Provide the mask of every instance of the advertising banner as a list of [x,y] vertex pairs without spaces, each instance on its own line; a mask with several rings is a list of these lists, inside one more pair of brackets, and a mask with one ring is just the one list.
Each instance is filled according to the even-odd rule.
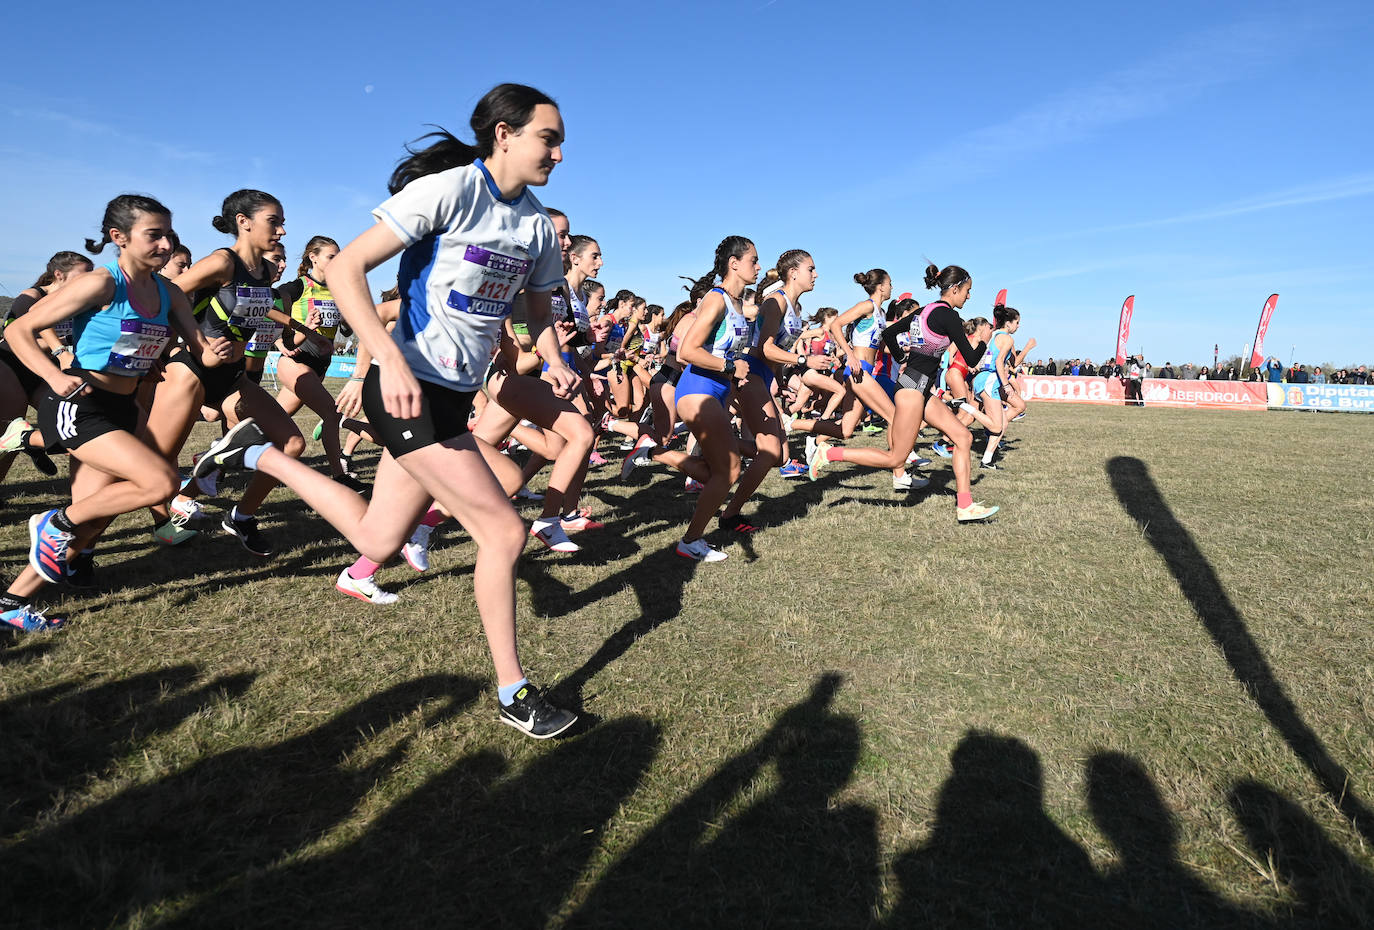
[[1275,310],[1279,298],[1279,294],[1272,294],[1266,301],[1262,309],[1249,361],[1249,367],[1254,368],[1259,367],[1264,360],[1263,351],[1263,345],[1269,323]]
[[1115,360],[1117,365],[1124,366],[1126,358],[1130,326],[1134,308],[1134,294],[1124,301],[1120,315]]
[[[347,378],[352,376],[355,368],[356,358],[352,356],[342,356],[336,355],[332,358],[326,373],[326,378]],[[273,352],[266,357],[264,371],[268,374],[275,375],[280,352]]]
[[[1142,388],[1142,398],[1146,406],[1195,407],[1264,410],[1270,406],[1266,385],[1262,383],[1160,379],[1145,379]],[[1049,401],[1125,405],[1124,384],[1119,378],[1024,376],[1020,380],[1023,396],[1027,401]]]
[[1304,384],[1271,383],[1262,386],[1268,388],[1268,405],[1274,408],[1331,411],[1367,412],[1374,413],[1374,385]]

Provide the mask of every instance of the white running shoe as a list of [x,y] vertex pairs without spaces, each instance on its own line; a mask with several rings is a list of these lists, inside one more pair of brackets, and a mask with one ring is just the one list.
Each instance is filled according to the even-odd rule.
[[805,453],[803,461],[809,463],[814,456],[816,451],[817,441],[814,434],[808,433],[805,442]]
[[795,417],[785,412],[780,412],[780,418],[785,434],[791,432]]
[[704,538],[699,538],[691,543],[681,540],[676,544],[676,554],[682,557],[704,562],[716,562],[725,560],[728,556],[725,552],[707,543]]
[[343,594],[377,605],[388,605],[396,603],[400,598],[397,594],[383,590],[375,582],[375,575],[370,575],[364,578],[358,579],[353,578],[346,567],[341,573],[336,582],[336,589]]
[[627,480],[635,467],[645,462],[648,458],[648,453],[656,443],[652,436],[645,434],[636,441],[631,450],[622,462],[621,474],[622,480]]
[[178,495],[169,502],[169,510],[173,521],[180,525],[184,525],[189,522],[204,516],[204,509],[198,500]]
[[996,506],[989,507],[979,502],[974,502],[967,508],[956,508],[957,521],[961,523],[980,521],[989,518],[998,512],[1000,508]]
[[929,479],[919,475],[914,476],[909,473],[899,477],[894,477],[893,482],[893,490],[899,490],[923,489],[929,485]]
[[579,551],[580,547],[569,539],[559,520],[547,521],[541,519],[533,522],[529,533],[547,548],[553,551],[563,553],[571,553]]
[[433,527],[421,523],[416,529],[402,549],[403,556],[409,565],[417,572],[423,572],[428,570],[430,566],[429,555],[429,548]]

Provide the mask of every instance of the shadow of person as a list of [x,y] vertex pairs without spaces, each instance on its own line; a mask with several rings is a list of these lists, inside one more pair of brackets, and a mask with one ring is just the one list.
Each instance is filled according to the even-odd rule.
[[409,737],[374,761],[353,765],[349,759],[399,719],[433,702],[440,702],[424,719],[430,725],[453,714],[480,694],[481,681],[438,674],[402,683],[365,699],[301,735],[264,747],[234,749],[205,759],[155,782],[138,784],[0,850],[0,874],[17,875],[32,871],[32,863],[44,863],[41,880],[0,882],[0,913],[8,916],[5,927],[109,926],[149,906],[210,890],[249,869],[263,867],[336,825],[403,757]]
[[66,683],[38,692],[19,695],[0,704],[0,784],[4,784],[6,797],[0,813],[0,836],[21,830],[27,821],[49,807],[55,799],[103,773],[112,762],[156,734],[168,731],[220,700],[235,699],[247,691],[256,675],[245,673],[224,676],[192,688],[200,673],[195,665],[182,664],[81,688],[79,682]]
[[555,914],[597,847],[601,830],[641,782],[658,750],[659,732],[655,725],[638,717],[609,721],[581,738],[559,742],[516,773],[507,773],[507,762],[491,750],[469,755],[401,799],[374,821],[360,838],[339,850],[279,869],[250,873],[175,921],[173,926],[402,927],[425,925],[462,927],[542,927]]
[[0,628],[0,666],[16,663],[21,664],[31,661],[51,651],[58,643],[49,635],[23,634]]
[[1259,645],[1255,642],[1212,567],[1192,537],[1177,520],[1154,483],[1144,462],[1130,457],[1114,457],[1106,467],[1114,491],[1124,510],[1139,526],[1152,547],[1159,553],[1241,684],[1292,751],[1314,775],[1325,792],[1368,841],[1374,841],[1374,814],[1355,793],[1349,773],[1329,755],[1320,738],[1306,723],[1278,680]]
[[1261,865],[1268,862],[1277,877],[1292,889],[1298,899],[1292,910],[1292,926],[1355,928],[1374,927],[1374,874],[1357,863],[1327,837],[1319,825],[1295,803],[1260,782],[1244,780],[1235,784],[1227,799]]
[[1095,822],[1119,853],[1119,864],[1108,869],[1103,880],[1107,896],[1129,911],[1119,926],[1183,928],[1265,927],[1264,919],[1222,899],[1178,860],[1176,827],[1151,778],[1138,761],[1122,753],[1099,752],[1087,762],[1087,799]]
[[1123,909],[1107,900],[1087,853],[1052,821],[1043,807],[1042,773],[1037,754],[1019,739],[971,729],[951,753],[952,772],[940,790],[933,829],[926,843],[899,856],[893,868],[901,892],[887,923],[887,927],[1034,928],[1120,927]]
[[[853,775],[862,742],[856,720],[828,710],[840,678],[827,674],[818,681],[808,698],[783,712],[775,723],[754,745],[725,763],[643,835],[606,874],[565,926],[569,928],[644,927],[762,927],[767,926],[870,927],[878,895],[877,820],[872,809],[833,800]],[[776,762],[777,785],[763,791],[760,780],[765,765]]]

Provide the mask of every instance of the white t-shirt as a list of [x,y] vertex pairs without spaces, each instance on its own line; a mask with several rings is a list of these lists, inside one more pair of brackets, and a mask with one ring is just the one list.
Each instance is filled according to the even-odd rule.
[[528,187],[516,200],[504,200],[481,160],[417,179],[372,211],[374,216],[389,227],[405,245],[397,277],[403,306],[393,336],[417,378],[464,391],[477,391],[517,293],[523,288],[533,292],[548,292],[563,282],[561,254],[553,224]]

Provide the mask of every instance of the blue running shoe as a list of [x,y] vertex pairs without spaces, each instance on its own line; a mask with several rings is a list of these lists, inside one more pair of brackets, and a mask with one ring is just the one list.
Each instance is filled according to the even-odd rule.
[[807,474],[807,466],[796,460],[792,460],[779,469],[781,477],[788,479],[793,478],[799,478]]
[[942,458],[947,459],[952,458],[952,454],[944,443],[937,441],[931,444],[933,453]]
[[74,538],[72,534],[61,531],[52,526],[52,518],[58,511],[54,509],[32,516],[29,521],[31,545],[29,556],[30,565],[46,581],[53,584],[65,583],[68,574],[67,555],[68,547]]
[[42,611],[34,610],[28,603],[18,608],[0,613],[0,623],[16,631],[28,633],[50,631],[60,629],[67,620],[62,616],[47,617]]

